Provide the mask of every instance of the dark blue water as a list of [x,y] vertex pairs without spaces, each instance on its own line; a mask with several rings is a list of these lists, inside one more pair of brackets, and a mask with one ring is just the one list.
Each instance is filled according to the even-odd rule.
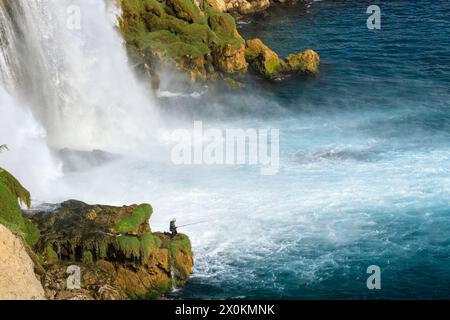
[[[368,30],[366,9],[373,1],[323,1],[286,8],[273,8],[267,17],[247,19],[239,27],[245,38],[259,37],[282,56],[309,48],[315,49],[323,59],[320,77],[262,84],[255,91],[259,99],[241,97],[238,103],[230,98],[223,98],[251,111],[253,105],[277,111],[277,116],[263,116],[258,112],[231,123],[251,126],[255,124],[281,128],[282,169],[276,177],[260,178],[250,168],[236,171],[210,170],[186,179],[186,184],[198,192],[191,195],[191,210],[205,211],[197,217],[220,216],[220,223],[190,231],[196,254],[196,270],[188,285],[173,295],[181,298],[369,299],[450,298],[450,2],[446,1],[377,1],[382,13],[380,30]],[[369,291],[366,286],[368,265],[379,265],[382,272],[382,290]]]

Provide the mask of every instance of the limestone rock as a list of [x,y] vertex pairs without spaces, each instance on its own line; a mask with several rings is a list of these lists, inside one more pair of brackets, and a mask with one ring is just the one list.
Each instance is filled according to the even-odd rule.
[[270,0],[218,0],[224,2],[225,4],[226,11],[234,14],[245,15],[260,12],[266,10],[270,5]]
[[215,62],[218,68],[222,71],[226,73],[232,73],[246,71],[248,66],[245,57],[245,46],[240,44],[238,47],[232,44],[226,44],[226,45],[219,47],[213,51],[213,55],[215,58]]
[[280,59],[278,55],[268,47],[259,39],[255,39],[251,40],[248,40],[246,44],[246,58],[254,70],[258,73],[269,79],[273,79],[280,76],[282,71],[285,67],[284,62]]
[[293,54],[288,55],[285,60],[290,72],[297,72],[313,74],[318,74],[319,72],[320,59],[318,54],[314,51],[311,48],[301,53]]
[[21,239],[4,226],[0,224],[0,300],[40,300],[45,299],[44,289],[34,273],[34,265],[24,246]]

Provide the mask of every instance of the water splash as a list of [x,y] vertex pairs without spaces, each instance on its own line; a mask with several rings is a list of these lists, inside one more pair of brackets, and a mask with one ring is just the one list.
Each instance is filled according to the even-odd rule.
[[172,263],[170,263],[170,269],[171,285],[172,291],[176,291],[177,289],[176,283],[175,270]]
[[[59,148],[64,147],[87,150],[97,148],[106,150],[128,148],[140,143],[146,143],[152,136],[158,122],[151,91],[138,82],[128,65],[126,52],[119,34],[116,29],[116,20],[111,18],[118,12],[116,7],[102,0],[77,1],[67,0],[32,1],[19,0],[17,1],[3,1],[0,8],[2,52],[0,62],[3,85],[28,102],[35,116],[42,124],[46,130],[51,146]],[[68,26],[67,21],[76,12],[68,9],[78,8],[80,23],[79,29]]]
[[29,189],[33,191],[33,197],[44,198],[49,197],[52,189],[52,184],[60,175],[60,171],[58,163],[52,158],[51,153],[46,144],[46,135],[45,131],[39,123],[35,119],[27,106],[22,104],[11,96],[3,89],[0,86],[0,107],[1,111],[0,120],[0,136],[1,142],[7,144],[9,148],[8,152],[3,152],[0,157],[0,166],[5,168],[10,171]]

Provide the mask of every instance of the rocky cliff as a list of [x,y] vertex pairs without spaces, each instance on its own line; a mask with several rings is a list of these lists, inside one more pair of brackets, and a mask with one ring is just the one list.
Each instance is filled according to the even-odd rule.
[[34,272],[34,264],[30,257],[20,236],[15,235],[8,229],[4,226],[0,224],[0,300],[38,300],[45,299],[44,290],[40,282]]
[[19,201],[26,205],[30,206],[30,194],[11,174],[0,167],[0,299],[44,299],[44,291],[35,273],[35,262],[31,259],[35,257],[30,247],[36,243],[39,237],[39,232],[36,226],[29,220],[23,217],[19,203]]
[[[151,206],[147,204],[118,207],[99,205],[90,205],[72,200],[43,211],[32,212],[29,216],[41,231],[41,236],[35,247],[40,263],[48,270],[45,285],[47,296],[52,299],[80,298],[87,299],[120,299],[129,298],[133,299],[156,298],[171,290],[173,286],[179,286],[185,283],[192,272],[193,260],[190,242],[187,236],[180,234],[175,237],[161,233],[153,233],[148,223],[153,211]],[[65,290],[64,275],[71,264],[81,267],[81,288],[77,290]]]
[[[79,299],[90,300],[145,299],[158,298],[169,292],[173,287],[183,285],[192,273],[193,257],[190,241],[186,235],[180,234],[174,237],[168,234],[152,232],[148,222],[153,213],[152,206],[145,204],[118,207],[99,205],[90,205],[73,200],[56,205],[47,205],[41,210],[27,210],[23,216],[19,201],[29,206],[30,196],[27,190],[7,171],[0,169],[0,299]],[[69,285],[74,281],[75,286]]]
[[[246,40],[240,35],[236,27],[235,18],[226,12],[232,11],[230,6],[233,1],[211,0],[121,0],[122,14],[120,21],[120,28],[127,44],[127,48],[134,63],[143,73],[151,78],[154,87],[158,86],[158,72],[163,69],[174,68],[182,71],[192,80],[230,79],[240,81],[249,71],[267,79],[281,78],[288,74],[301,73],[317,74],[320,61],[319,56],[312,50],[292,55],[290,59],[282,60],[269,48],[258,39]],[[264,1],[252,1],[253,6],[265,7]],[[238,5],[241,11],[245,11],[242,5]]]

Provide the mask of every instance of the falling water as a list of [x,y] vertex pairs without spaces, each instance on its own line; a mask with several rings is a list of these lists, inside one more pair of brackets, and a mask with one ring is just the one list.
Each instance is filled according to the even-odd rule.
[[88,150],[95,148],[114,149],[148,141],[152,136],[157,122],[150,90],[146,90],[135,78],[128,65],[127,56],[120,36],[117,30],[115,14],[117,8],[102,0],[76,1],[66,0],[30,1],[22,0],[3,0],[0,9],[1,31],[1,48],[0,66],[2,73],[2,83],[6,88],[27,101],[36,117],[47,131],[48,139],[51,146]]
[[13,89],[16,85],[17,79],[16,74],[12,68],[12,66],[16,66],[19,65],[16,54],[13,54],[18,51],[13,47],[15,46],[13,28],[12,21],[7,15],[7,10],[5,6],[6,2],[0,1],[0,83],[8,89]]
[[170,261],[170,269],[171,285],[172,291],[176,291],[177,290],[176,283],[175,270],[172,263]]
[[0,142],[8,144],[11,151],[3,154],[0,160],[0,164],[15,174],[30,190],[35,198],[48,201],[56,198],[55,189],[63,193],[63,186],[50,188],[48,184],[60,175],[60,166],[51,149],[66,148],[89,151],[95,149],[117,152],[126,152],[138,145],[148,145],[152,140],[159,121],[155,110],[151,91],[136,79],[129,66],[123,41],[117,29],[117,16],[120,12],[115,2],[108,0],[53,0],[39,1],[17,0],[0,0]]

